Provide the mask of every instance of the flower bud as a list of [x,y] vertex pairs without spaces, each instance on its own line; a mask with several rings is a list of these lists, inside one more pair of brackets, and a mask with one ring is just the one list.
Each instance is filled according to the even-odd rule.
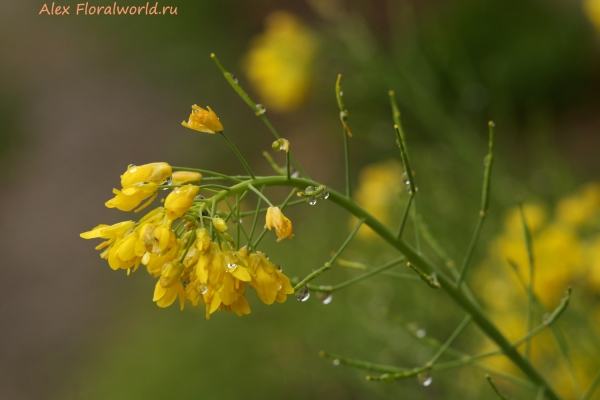
[[175,185],[183,184],[193,182],[200,182],[201,178],[202,178],[202,174],[198,172],[184,171],[177,171],[172,174],[172,184]]
[[281,138],[277,140],[272,143],[272,147],[275,151],[279,151],[283,150],[287,152],[289,152],[290,148],[290,142],[286,139]]
[[167,180],[172,174],[172,168],[168,163],[162,162],[155,163],[152,163],[139,166],[132,165],[128,167],[127,171],[121,176],[121,184],[123,188],[142,182],[152,182],[157,184],[161,184]]
[[191,184],[175,189],[166,197],[165,204],[167,218],[174,220],[181,217],[192,206],[194,197],[196,196],[199,190],[199,187]]
[[192,112],[190,115],[188,122],[182,122],[182,125],[188,128],[203,132],[212,134],[223,131],[223,126],[217,116],[211,108],[207,106],[208,111],[196,105],[192,105]]
[[198,228],[196,231],[196,247],[198,251],[202,254],[206,253],[210,248],[210,244],[211,242],[209,233],[207,229],[203,228]]
[[214,217],[216,218],[212,218],[212,221],[213,225],[218,231],[223,233],[227,231],[228,229],[226,222],[221,218],[219,217]]

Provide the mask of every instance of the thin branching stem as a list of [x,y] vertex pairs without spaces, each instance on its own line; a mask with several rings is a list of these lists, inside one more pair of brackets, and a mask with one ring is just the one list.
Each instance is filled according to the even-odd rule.
[[[534,289],[534,259],[531,233],[526,221],[525,215],[522,203],[519,200],[519,209],[521,218],[522,226],[528,258],[529,272],[529,281],[527,289],[528,295],[528,300],[526,317],[527,323],[527,332],[530,332],[533,328],[533,317]],[[526,339],[525,346],[525,357],[529,359],[531,350],[530,341]]]
[[231,140],[227,137],[223,131],[222,131],[218,133],[222,134],[221,135],[226,141],[230,146],[238,158],[241,162],[248,173],[253,180],[255,177],[250,167],[245,159]]
[[[242,177],[230,176],[223,174],[203,169],[201,169],[182,167],[172,166],[172,170],[175,171],[182,171],[197,172],[203,174],[207,174],[215,176],[213,177],[218,177],[224,180],[230,180],[236,182],[241,182],[244,180],[239,178],[246,178],[247,180],[247,177]],[[203,178],[201,179],[205,179],[207,178]]]
[[467,315],[444,344],[443,345],[429,362],[430,366],[436,364],[439,359],[447,350],[454,341],[460,334],[469,323],[471,320],[471,316]]
[[[350,199],[334,190],[329,190],[329,201],[339,206],[360,219],[385,241],[405,256],[408,261],[414,264],[427,273],[436,272],[441,287],[452,300],[468,314],[472,316],[474,322],[485,335],[499,347],[502,351],[528,378],[535,386],[546,386],[546,399],[551,400],[559,400],[560,398],[542,376],[512,345],[507,339],[490,320],[477,304],[470,300],[468,296],[454,284],[453,279],[447,276],[444,272],[418,253],[414,248],[402,240],[397,238],[386,226]],[[286,179],[288,177],[276,176],[260,177],[250,181],[242,182],[231,187],[229,192],[224,191],[214,196],[210,201],[215,204],[225,197],[248,189],[249,184],[260,186],[287,186],[296,188],[300,187],[315,186],[320,185],[312,180],[297,178]]]
[[489,149],[488,154],[486,157],[482,194],[482,198],[478,222],[473,236],[461,267],[459,275],[456,282],[456,287],[459,289],[466,275],[467,269],[474,250],[480,235],[483,224],[488,212],[489,206],[489,197],[491,178],[491,173],[493,162],[494,136],[494,124],[491,120],[489,123]]
[[346,191],[346,196],[349,197],[351,196],[351,183],[350,168],[349,147],[349,143],[348,138],[351,134],[346,122],[348,116],[348,112],[344,104],[343,99],[343,93],[341,89],[341,79],[343,75],[339,74],[336,81],[335,90],[337,102],[340,110],[340,118],[342,125],[342,131],[344,147],[345,163]]
[[[347,287],[364,280],[372,276],[383,272],[399,264],[405,260],[404,256],[385,264],[366,273],[336,285],[324,285],[318,286],[308,285],[309,289],[316,291],[327,292],[333,292]],[[407,274],[407,279],[416,278]]]
[[509,398],[503,395],[499,390],[493,381],[490,375],[488,374],[487,373],[486,378],[489,384],[499,399],[504,400],[509,400]]
[[[223,74],[227,81],[242,99],[255,113],[265,124],[277,140],[282,138],[281,137],[265,115],[265,110],[256,104],[241,87],[231,73],[227,72],[213,52],[211,57]],[[302,175],[308,179],[310,179],[309,177],[300,164],[290,152],[290,157]]]
[[407,219],[411,206],[414,196],[414,194],[410,193],[409,198],[405,209],[398,229],[397,238],[401,238]]

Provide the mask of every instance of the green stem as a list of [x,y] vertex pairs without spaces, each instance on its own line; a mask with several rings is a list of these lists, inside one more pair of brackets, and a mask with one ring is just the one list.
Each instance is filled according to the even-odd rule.
[[251,190],[255,193],[271,207],[273,207],[273,205],[263,193],[255,188],[252,184],[249,184],[248,187]]
[[[534,288],[534,260],[531,234],[526,221],[522,203],[519,201],[519,209],[521,218],[523,233],[524,235],[529,266],[529,283],[527,289],[528,299],[526,319],[527,317],[527,332],[530,332],[533,328],[533,316]],[[530,342],[528,339],[525,343],[525,357],[529,359],[531,350]]]
[[253,180],[255,177],[248,164],[237,148],[233,143],[225,134],[222,130],[220,133],[230,146],[240,161],[241,161],[249,175],[250,175]]
[[[399,264],[405,260],[403,256],[384,265],[374,269],[364,274],[349,280],[336,285],[330,286],[317,286],[312,289],[318,291],[322,291],[331,292],[339,290],[356,283],[364,280],[374,275],[378,274],[387,270]],[[311,287],[308,288],[311,289]]]
[[468,324],[471,320],[471,316],[467,315],[453,333],[439,350],[429,362],[430,365],[434,365],[439,359],[447,350],[449,347]]
[[491,387],[498,397],[502,400],[509,400],[506,396],[502,395],[498,388],[497,388],[490,375],[486,375],[486,378]]
[[[217,66],[221,71],[228,82],[236,92],[265,124],[272,133],[276,139],[280,139],[281,137],[277,132],[266,116],[264,114],[264,110],[259,109],[257,105],[241,87],[233,77],[232,74],[226,71],[214,53],[210,56],[215,62]],[[308,179],[310,179],[299,163],[292,154],[289,155],[300,172]]]
[[[416,265],[427,273],[436,272],[441,287],[454,302],[473,318],[473,321],[488,338],[497,344],[507,357],[537,386],[542,385],[546,387],[546,397],[550,400],[559,400],[560,398],[540,374],[512,345],[489,319],[482,310],[461,291],[454,284],[453,280],[422,256],[409,245],[402,240],[397,238],[386,226],[351,200],[334,190],[330,190],[329,200],[343,208],[361,220],[385,241],[405,256],[408,261]],[[296,178],[289,179],[279,176],[257,178],[251,181],[242,182],[231,187],[229,192],[224,191],[214,196],[211,200],[214,204],[223,198],[248,189],[248,185],[253,184],[259,186],[286,186],[295,188],[320,185],[311,180]]]
[[488,154],[486,158],[486,164],[484,172],[484,179],[482,193],[482,198],[478,222],[473,236],[460,270],[459,276],[456,282],[456,287],[459,289],[466,275],[468,265],[480,234],[483,223],[487,215],[489,206],[489,197],[491,178],[491,171],[493,163],[494,137],[494,123],[490,121],[489,124],[489,141],[488,148],[489,146]]
[[402,219],[400,225],[398,229],[397,238],[401,238],[410,209],[414,196],[414,194],[410,194],[409,197],[405,210],[403,214]]

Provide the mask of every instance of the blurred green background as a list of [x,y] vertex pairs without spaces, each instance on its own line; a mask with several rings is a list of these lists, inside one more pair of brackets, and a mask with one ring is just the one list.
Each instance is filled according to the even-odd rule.
[[[598,178],[600,170],[599,35],[579,1],[491,0],[429,1],[309,1],[241,0],[160,2],[178,8],[177,16],[39,16],[43,1],[4,0],[0,13],[0,162],[4,171],[0,216],[2,272],[0,283],[0,397],[8,399],[150,399],[158,398],[277,399],[495,398],[481,372],[469,367],[435,373],[432,385],[424,389],[415,379],[385,385],[364,380],[365,373],[331,363],[318,357],[319,349],[380,363],[411,367],[425,363],[433,353],[402,330],[391,314],[418,325],[443,342],[462,315],[444,296],[422,285],[379,276],[335,294],[329,306],[313,298],[301,303],[290,297],[285,304],[266,307],[250,293],[252,314],[239,318],[231,313],[217,313],[207,322],[202,309],[160,309],[152,303],[153,280],[142,270],[128,277],[113,271],[78,234],[100,223],[114,224],[126,217],[103,206],[127,165],[159,161],[234,174],[244,171],[224,141],[180,127],[194,103],[215,109],[230,136],[260,175],[270,173],[262,154],[273,141],[265,126],[230,88],[208,55],[213,51],[255,99],[266,104],[268,115],[313,179],[342,190],[344,182],[341,130],[333,89],[338,72],[343,74],[344,99],[350,112],[352,170],[353,184],[359,184],[359,171],[368,164],[397,157],[387,91],[395,90],[417,175],[422,219],[456,262],[462,260],[478,215],[484,156],[487,150],[487,121],[493,118],[498,129],[491,212],[472,265],[478,265],[487,255],[486,243],[501,230],[503,212],[515,205],[515,197],[552,204],[584,183]],[[310,34],[315,53],[302,71],[304,96],[291,107],[271,107],[248,73],[248,55],[276,10],[292,14]],[[285,213],[294,223],[295,240],[276,244],[271,234],[262,244],[289,277],[302,277],[321,265],[343,242],[349,230],[348,216],[323,200],[314,207],[298,206]],[[375,267],[397,256],[384,244],[356,241],[343,256]],[[335,268],[316,283],[329,284],[356,276],[356,272]],[[455,347],[474,352],[480,338],[471,326]],[[507,386],[506,392],[526,398],[532,394]],[[146,3],[122,0],[119,5]]]

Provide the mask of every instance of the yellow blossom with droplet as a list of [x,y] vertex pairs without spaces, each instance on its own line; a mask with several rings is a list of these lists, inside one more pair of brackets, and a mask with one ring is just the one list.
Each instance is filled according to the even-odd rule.
[[172,168],[168,163],[162,162],[157,162],[138,166],[132,165],[128,167],[127,171],[121,176],[121,186],[124,188],[140,183],[149,182],[155,183],[159,185],[166,181],[172,174]]
[[198,172],[186,171],[177,171],[172,174],[172,185],[179,185],[194,182],[200,182],[202,178],[202,174]]
[[291,240],[294,236],[292,233],[292,224],[290,220],[286,217],[278,207],[271,206],[267,210],[266,217],[266,221],[265,228],[271,230],[275,228],[277,236],[278,237],[277,242],[279,242],[285,238],[290,238]]
[[205,133],[214,134],[223,131],[223,126],[218,117],[210,107],[206,110],[196,105],[192,105],[192,113],[190,114],[188,122],[183,121],[182,125],[188,128]]
[[168,219],[174,220],[184,215],[189,209],[192,206],[194,198],[197,194],[199,190],[198,186],[190,184],[174,189],[167,197],[165,201],[166,214]]
[[254,273],[252,276],[251,287],[255,288],[260,299],[267,305],[273,304],[274,301],[281,303],[285,302],[288,294],[292,294],[294,291],[288,278],[276,266],[266,259],[265,255],[259,252],[248,255],[248,263],[249,267]]
[[298,107],[305,99],[310,86],[313,64],[316,53],[316,40],[311,31],[296,17],[290,13],[282,11],[278,11],[269,15],[266,20],[266,29],[264,33],[253,38],[251,45],[244,62],[245,71],[251,83],[257,90],[265,105],[270,108],[282,112],[289,111]]
[[133,221],[125,221],[112,225],[108,225],[102,224],[97,226],[90,231],[85,232],[80,234],[81,238],[88,239],[96,238],[109,239],[96,247],[96,250],[99,250],[111,244],[117,240],[125,236],[128,231],[134,228],[135,224]]

